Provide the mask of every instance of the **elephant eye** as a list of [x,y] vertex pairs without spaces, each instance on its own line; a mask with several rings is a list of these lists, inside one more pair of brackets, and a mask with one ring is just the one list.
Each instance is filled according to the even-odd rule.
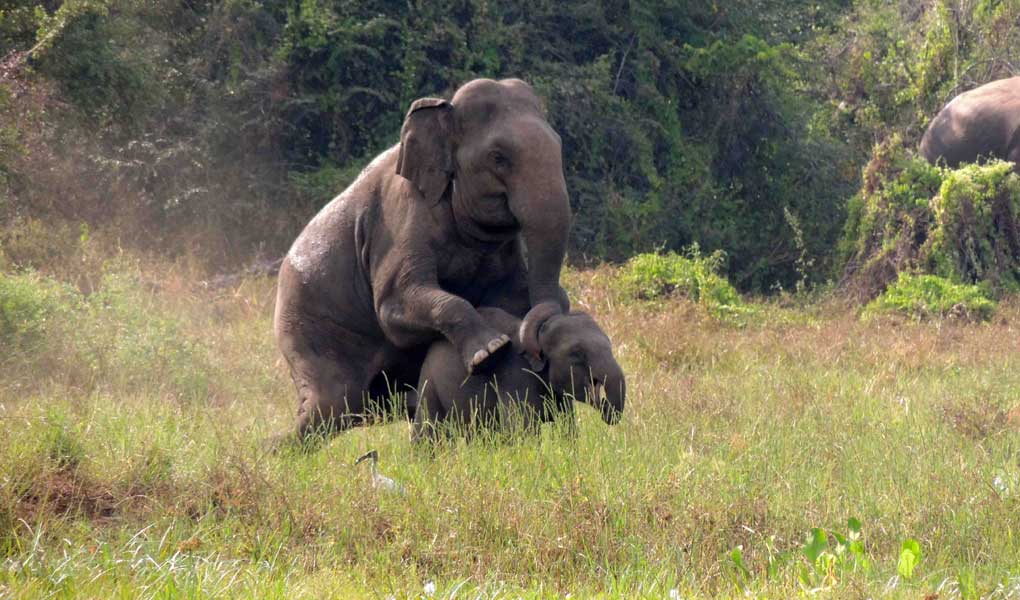
[[580,365],[584,364],[586,361],[586,354],[581,348],[575,348],[570,351],[569,355],[569,359],[573,364]]
[[490,154],[490,159],[495,166],[499,168],[506,168],[510,166],[510,161],[508,157],[502,152],[498,150],[493,150]]

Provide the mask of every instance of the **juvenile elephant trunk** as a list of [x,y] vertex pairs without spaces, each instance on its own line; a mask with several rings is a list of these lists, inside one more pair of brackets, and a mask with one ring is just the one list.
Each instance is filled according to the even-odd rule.
[[606,400],[601,409],[604,421],[608,424],[615,424],[619,422],[625,405],[626,391],[626,384],[624,375],[617,364],[614,371],[607,375],[604,381],[604,385]]
[[531,309],[523,319],[520,332],[522,344],[527,351],[535,356],[539,356],[538,331],[544,321],[556,314],[560,314],[569,309],[568,302],[560,287],[559,280],[565,254],[571,219],[569,202],[563,178],[559,176],[554,187],[534,195],[519,194],[511,197],[510,207],[521,225],[527,256],[528,280]]

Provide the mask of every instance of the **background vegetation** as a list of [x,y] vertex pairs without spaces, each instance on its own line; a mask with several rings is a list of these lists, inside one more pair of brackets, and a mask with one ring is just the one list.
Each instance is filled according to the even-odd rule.
[[[520,76],[532,82],[547,100],[550,118],[563,137],[568,182],[575,214],[571,261],[615,260],[658,248],[678,250],[697,242],[706,252],[725,251],[725,270],[739,289],[763,291],[838,278],[842,268],[837,247],[848,207],[873,146],[897,132],[911,149],[936,108],[957,91],[1011,72],[1019,32],[1020,4],[1014,0],[896,0],[692,3],[678,0],[531,2],[476,0],[339,2],[326,0],[208,1],[66,0],[41,3],[7,0],[0,2],[0,55],[4,55],[0,160],[5,231],[38,219],[110,231],[125,244],[157,248],[165,254],[197,253],[218,266],[248,262],[254,254],[278,256],[311,214],[346,185],[370,157],[395,141],[405,109],[416,97],[447,94],[474,76]],[[46,258],[24,255],[12,260],[38,266]]]

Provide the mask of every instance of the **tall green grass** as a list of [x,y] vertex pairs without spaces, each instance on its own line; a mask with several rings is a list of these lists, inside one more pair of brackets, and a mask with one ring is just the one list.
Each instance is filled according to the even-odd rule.
[[[17,348],[5,336],[4,377],[0,384],[0,597],[468,597],[500,598],[818,596],[825,597],[1003,597],[1020,592],[1020,472],[1015,453],[1020,441],[1020,353],[1011,331],[1020,324],[1020,306],[1006,300],[988,324],[857,319],[853,312],[754,305],[765,317],[736,328],[684,297],[657,302],[622,302],[612,285],[622,274],[611,268],[569,274],[572,298],[605,328],[628,375],[628,403],[622,424],[607,428],[594,410],[579,404],[576,436],[551,426],[535,437],[463,439],[431,451],[411,445],[407,424],[398,422],[346,432],[315,452],[266,452],[263,441],[290,426],[295,407],[294,392],[271,336],[273,281],[251,279],[230,290],[207,291],[186,268],[124,261],[109,265],[100,285],[87,296],[37,274],[3,275],[4,298],[17,297]],[[379,450],[381,471],[406,487],[406,496],[372,488],[368,466],[350,464],[369,448]]]

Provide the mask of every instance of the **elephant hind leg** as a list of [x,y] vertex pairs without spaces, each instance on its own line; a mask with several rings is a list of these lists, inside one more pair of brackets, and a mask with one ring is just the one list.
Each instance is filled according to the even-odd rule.
[[365,409],[368,392],[368,382],[361,369],[326,356],[301,356],[290,361],[299,402],[295,434],[302,442],[318,435],[326,439],[340,432],[365,423],[368,416]]

